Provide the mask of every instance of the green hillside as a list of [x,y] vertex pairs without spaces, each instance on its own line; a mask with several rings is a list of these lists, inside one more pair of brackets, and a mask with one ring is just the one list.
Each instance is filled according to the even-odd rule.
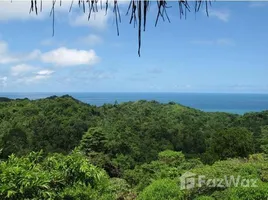
[[[45,99],[35,100],[23,99],[11,100],[0,97],[0,160],[0,199],[151,199],[261,199],[268,198],[268,159],[266,153],[268,153],[268,111],[257,113],[248,113],[242,116],[228,113],[210,113],[204,112],[171,102],[167,104],[162,104],[155,101],[143,101],[109,104],[98,107],[86,104],[67,95],[60,97],[53,96]],[[259,187],[214,187],[204,186],[186,190],[180,190],[180,176],[186,171],[212,178],[221,177],[225,175],[256,179]]]

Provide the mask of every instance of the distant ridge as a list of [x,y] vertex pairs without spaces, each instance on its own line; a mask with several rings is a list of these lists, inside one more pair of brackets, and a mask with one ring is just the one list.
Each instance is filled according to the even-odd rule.
[[0,97],[0,102],[8,102],[12,101],[12,99],[5,97]]

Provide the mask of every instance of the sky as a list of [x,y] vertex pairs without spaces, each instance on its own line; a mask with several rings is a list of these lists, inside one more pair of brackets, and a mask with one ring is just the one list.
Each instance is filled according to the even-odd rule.
[[246,93],[268,93],[268,22],[268,2],[212,2],[208,18],[203,7],[196,15],[193,11],[187,14],[187,18],[180,19],[178,3],[174,2],[168,2],[168,13],[171,23],[160,19],[156,28],[154,25],[157,14],[156,3],[152,1],[148,16],[146,31],[142,33],[141,57],[138,56],[138,29],[129,23],[130,16],[125,15],[128,6],[127,2],[119,2],[122,21],[119,25],[120,36],[117,35],[113,11],[109,9],[106,16],[104,10],[100,10],[92,15],[90,21],[75,3],[73,11],[69,13],[70,2],[65,1],[60,8],[58,4],[55,8],[55,34],[52,38],[52,19],[49,15],[52,1],[43,1],[43,12],[37,15],[29,14],[30,0],[12,0],[0,0],[0,92],[7,92],[189,92]]

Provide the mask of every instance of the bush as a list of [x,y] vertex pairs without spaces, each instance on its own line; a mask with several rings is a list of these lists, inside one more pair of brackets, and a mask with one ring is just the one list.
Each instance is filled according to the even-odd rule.
[[183,192],[180,189],[175,181],[168,179],[161,179],[153,182],[152,184],[145,188],[143,192],[138,196],[138,200],[183,200],[184,198]]

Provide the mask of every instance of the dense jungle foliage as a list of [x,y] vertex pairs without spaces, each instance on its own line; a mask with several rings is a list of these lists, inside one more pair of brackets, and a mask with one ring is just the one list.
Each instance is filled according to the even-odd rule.
[[[235,199],[249,200],[258,199],[262,200],[268,198],[268,111],[238,115],[218,112],[212,113],[204,112],[174,103],[162,104],[155,101],[140,101],[134,102],[107,104],[100,107],[85,104],[67,95],[60,97],[53,96],[45,99],[36,100],[22,99],[13,100],[5,98],[0,98],[0,199],[53,199],[132,200],[177,200],[181,199],[192,200]],[[210,179],[234,176],[243,179],[254,181],[256,187],[250,187],[248,182],[231,187],[212,187],[206,184],[190,189],[181,189],[182,181],[181,176],[186,172],[190,172]]]

